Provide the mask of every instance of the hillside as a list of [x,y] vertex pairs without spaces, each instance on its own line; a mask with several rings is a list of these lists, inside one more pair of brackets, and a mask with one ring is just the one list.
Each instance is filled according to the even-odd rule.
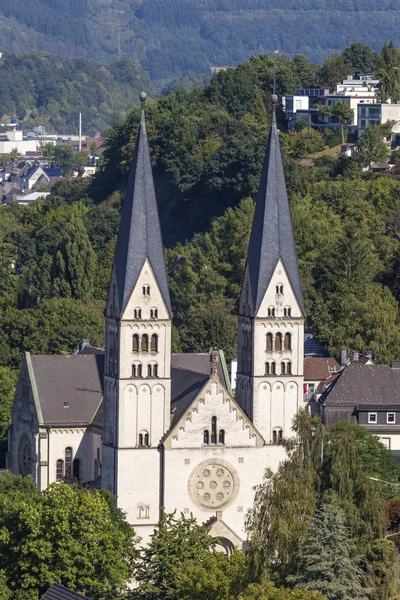
[[277,49],[291,55],[301,53],[319,62],[328,54],[358,40],[370,45],[378,51],[389,38],[400,43],[400,33],[397,25],[400,12],[397,0],[257,0],[139,0],[32,0],[28,4],[22,0],[0,0],[0,33],[4,49],[16,53],[37,50],[51,52],[63,58],[86,57],[110,63],[122,54],[138,59],[147,68],[151,78],[159,88],[170,80],[193,73],[208,73],[210,65],[235,65],[253,55],[272,52]]
[[33,53],[17,56],[5,53],[0,60],[0,118],[15,117],[24,120],[24,127],[44,125],[47,130],[54,130],[60,133],[77,132],[78,122],[78,113],[81,112],[85,131],[94,129],[104,132],[116,121],[124,117],[133,106],[138,104],[138,94],[144,87],[149,88],[148,76],[137,61],[124,57],[117,60],[107,67],[90,59],[72,59],[63,61],[48,53]]

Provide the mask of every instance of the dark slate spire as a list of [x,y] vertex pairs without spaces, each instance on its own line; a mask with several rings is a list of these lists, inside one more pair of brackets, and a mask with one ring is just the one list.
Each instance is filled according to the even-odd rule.
[[148,257],[166,307],[171,315],[171,305],[164,256],[164,252],[151,165],[143,106],[147,95],[143,92],[139,95],[142,102],[142,109],[140,122],[126,194],[121,216],[121,220],[114,259],[116,274],[120,314],[124,311],[132,293],[145,261]]
[[[279,259],[281,258],[298,302],[304,315],[304,306],[290,215],[278,135],[275,113],[274,109],[257,199],[248,252],[248,265],[254,312],[258,311]],[[276,95],[272,100],[277,102]]]

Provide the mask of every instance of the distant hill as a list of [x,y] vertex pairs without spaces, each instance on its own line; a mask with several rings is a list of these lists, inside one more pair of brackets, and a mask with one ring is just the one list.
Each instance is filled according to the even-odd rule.
[[117,60],[106,67],[100,63],[90,59],[72,59],[64,61],[52,55],[43,52],[18,55],[4,53],[0,61],[0,118],[13,117],[24,120],[25,127],[39,125],[60,133],[77,132],[78,122],[78,112],[82,113],[84,131],[97,130],[104,132],[116,121],[122,119],[131,108],[139,103],[139,92],[144,88],[149,89],[148,74],[143,70],[138,62],[126,57]]
[[51,52],[63,58],[86,57],[110,63],[122,54],[138,59],[147,68],[152,79],[159,88],[170,80],[195,73],[207,73],[210,66],[235,65],[252,55],[278,50],[290,54],[301,53],[318,62],[330,52],[344,48],[353,41],[361,41],[379,50],[385,41],[392,39],[400,45],[400,30],[398,26],[400,11],[399,0],[28,0],[0,0],[0,49],[16,53],[38,50]]

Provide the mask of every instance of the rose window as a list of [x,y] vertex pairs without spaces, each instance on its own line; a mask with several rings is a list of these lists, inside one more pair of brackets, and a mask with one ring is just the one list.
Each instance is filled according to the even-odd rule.
[[239,484],[238,476],[234,468],[225,461],[218,461],[218,459],[210,459],[211,462],[202,463],[194,469],[189,479],[188,486],[189,493],[192,500],[196,505],[204,509],[218,509],[230,503],[237,495]]

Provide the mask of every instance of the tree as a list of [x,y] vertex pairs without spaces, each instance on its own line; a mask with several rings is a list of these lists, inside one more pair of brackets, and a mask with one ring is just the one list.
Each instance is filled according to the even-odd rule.
[[8,428],[11,422],[11,409],[14,397],[15,389],[17,378],[17,373],[8,367],[0,367],[0,447],[6,444]]
[[308,128],[302,128],[294,134],[294,138],[292,148],[292,155],[295,157],[299,157],[324,150],[325,140],[322,134],[314,129],[306,127]]
[[163,512],[149,543],[141,552],[141,559],[135,566],[134,576],[138,583],[134,596],[144,600],[163,599],[168,598],[171,589],[174,589],[177,570],[184,568],[186,564],[200,564],[207,559],[212,552],[217,540],[212,538],[204,525],[199,525],[193,516],[186,517],[182,514],[178,519],[175,512],[171,513]]
[[364,167],[368,167],[372,162],[385,161],[388,157],[388,149],[382,140],[387,133],[388,126],[386,123],[383,130],[381,125],[371,125],[366,128],[357,142],[357,151],[355,155],[355,160],[360,163]]
[[272,581],[266,581],[261,583],[253,583],[249,585],[239,600],[326,600],[326,597],[317,591],[313,591],[297,589],[283,588],[284,587],[277,588]]
[[346,515],[336,504],[324,504],[317,511],[312,521],[307,539],[299,553],[298,574],[290,577],[289,581],[304,589],[320,592],[330,600],[351,600],[355,599],[366,600],[369,594],[363,585],[364,574],[354,553],[354,549],[350,533],[346,525]]
[[381,60],[379,54],[373,50],[371,46],[358,42],[353,42],[349,47],[345,48],[342,54],[345,61],[351,64],[353,69],[353,73],[357,74],[364,73],[374,72],[379,65]]
[[350,108],[348,103],[340,101],[327,106],[319,106],[318,108],[321,114],[328,116],[333,119],[340,124],[341,131],[342,143],[343,145],[345,142],[344,129],[344,125],[350,124],[352,122],[354,115],[354,109]]
[[36,599],[44,593],[52,583],[56,582],[96,599],[113,599],[119,593],[124,591],[132,576],[133,563],[136,557],[135,545],[137,541],[132,527],[121,521],[121,517],[112,514],[106,501],[98,490],[78,489],[63,483],[51,485],[44,493],[29,493],[16,489],[0,494],[0,520],[2,535],[0,539],[0,560],[8,587],[16,600]]
[[371,596],[372,600],[391,600],[399,595],[399,560],[398,551],[395,544],[391,541],[387,539],[379,539],[374,542],[367,558],[370,569],[369,574],[369,585],[373,590]]
[[54,164],[62,169],[63,174],[67,174],[72,170],[74,165],[75,159],[74,153],[71,146],[67,144],[58,144],[54,149],[53,156]]

